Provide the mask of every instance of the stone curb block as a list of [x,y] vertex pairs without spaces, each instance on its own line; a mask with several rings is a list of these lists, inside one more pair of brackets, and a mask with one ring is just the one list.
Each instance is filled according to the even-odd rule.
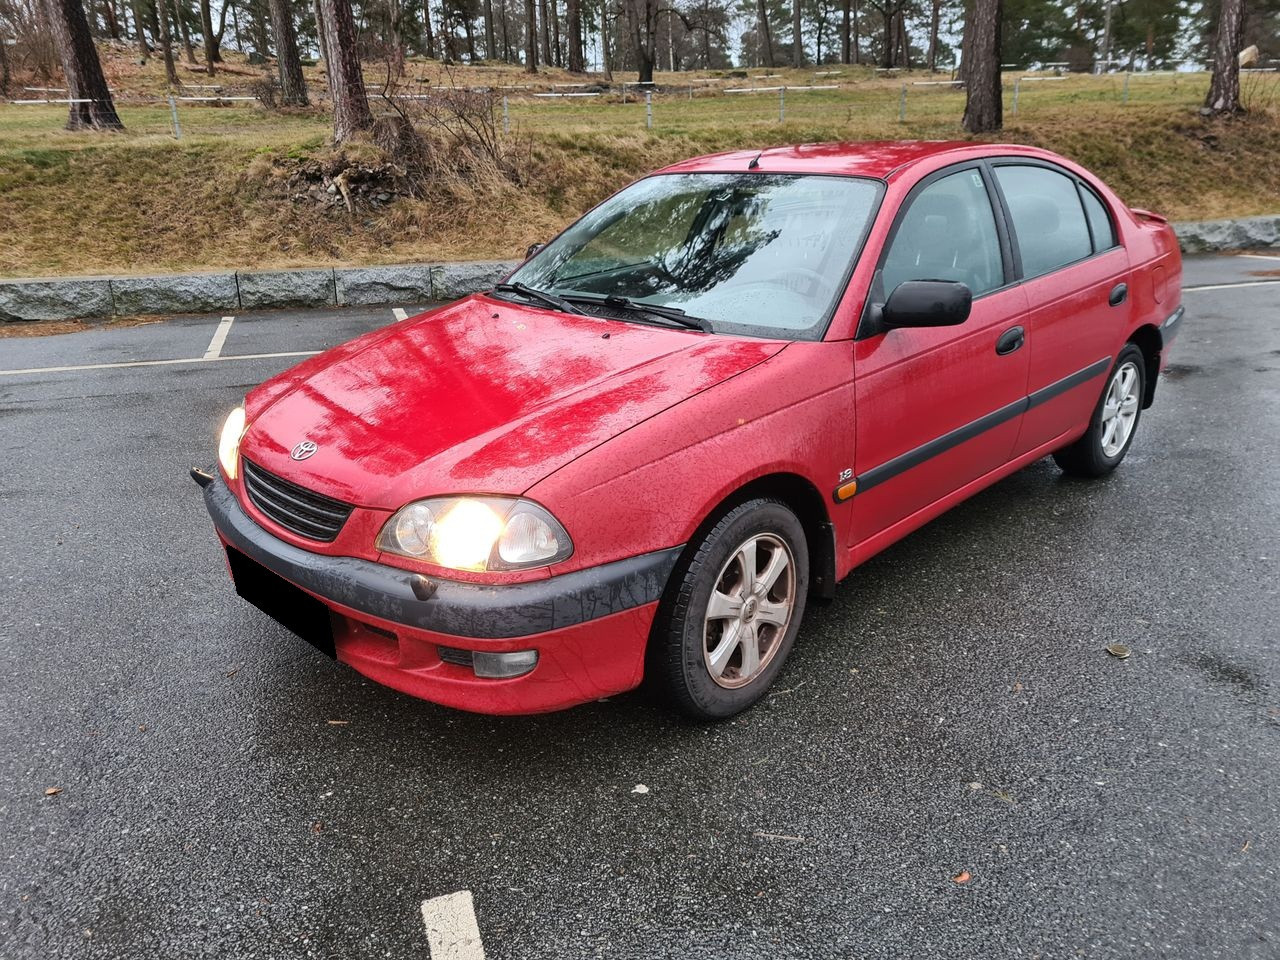
[[334,271],[337,303],[343,305],[379,305],[397,303],[423,303],[433,300],[432,274],[435,266],[423,264],[352,268],[341,268]]
[[81,317],[109,316],[114,312],[110,277],[82,277],[63,279],[43,278],[17,279],[0,281],[0,321],[66,320]]
[[114,304],[114,313],[118,315],[145,315],[171,313],[202,313],[237,310],[239,306],[237,281],[235,273],[194,273],[148,277],[115,277],[110,281]]
[[[0,281],[0,321],[63,320],[124,315],[215,312],[257,308],[408,304],[453,300],[491,286],[515,268],[520,261],[477,261],[440,264],[412,264],[347,268],[198,273],[147,277],[24,278]],[[1280,248],[1280,214],[1225,220],[1173,223],[1182,251],[1189,254],[1252,248]]]
[[1280,216],[1259,216],[1232,220],[1173,223],[1174,230],[1184,253],[1201,253],[1240,249],[1273,247],[1280,246]]
[[488,289],[508,275],[519,265],[520,261],[479,261],[472,262],[441,264],[433,268],[433,300],[451,301],[480,290]]
[[300,269],[245,272],[237,273],[241,309],[288,307],[314,307],[334,304],[336,300],[334,271],[330,269]]

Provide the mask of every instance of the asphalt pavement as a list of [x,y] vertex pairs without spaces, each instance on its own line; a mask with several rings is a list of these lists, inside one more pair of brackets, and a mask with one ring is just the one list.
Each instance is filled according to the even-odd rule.
[[[854,572],[829,606],[812,608],[774,694],[725,725],[691,725],[639,693],[543,717],[494,719],[451,711],[386,690],[316,653],[235,596],[189,465],[211,463],[219,420],[255,384],[315,351],[393,319],[387,308],[237,315],[214,352],[220,316],[0,342],[0,839],[0,958],[404,958],[430,955],[422,902],[469,890],[487,958],[1280,957],[1280,275],[1275,256],[1189,259],[1184,328],[1127,460],[1114,476],[1096,483],[1067,480],[1045,459],[978,495]],[[1103,649],[1114,641],[1133,649],[1123,661]]]

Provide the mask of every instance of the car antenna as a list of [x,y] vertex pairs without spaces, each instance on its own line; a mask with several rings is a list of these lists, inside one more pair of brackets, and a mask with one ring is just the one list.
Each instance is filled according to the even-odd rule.
[[760,157],[763,155],[761,150],[749,163],[747,169],[752,170],[757,169],[759,166]]

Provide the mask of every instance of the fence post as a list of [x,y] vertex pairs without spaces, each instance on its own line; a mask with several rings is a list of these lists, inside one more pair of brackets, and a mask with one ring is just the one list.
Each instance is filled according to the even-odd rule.
[[1126,72],[1125,75],[1123,88],[1122,101],[1124,104],[1128,104],[1129,98],[1130,84],[1131,72]]
[[1012,115],[1017,117],[1019,109],[1019,103],[1021,76],[1015,80],[1014,93],[1012,107]]
[[693,85],[690,83],[688,91],[688,98],[691,102],[693,99]]
[[906,116],[907,88],[906,82],[903,82],[901,86],[899,109],[899,122],[905,122]]
[[509,113],[508,98],[505,94],[502,99],[503,117],[503,130],[504,134],[510,134],[510,122]]
[[178,114],[176,107],[176,102],[173,95],[168,95],[168,101],[170,106],[175,139],[181,140],[181,131]]
[[645,94],[646,116],[646,129],[652,129],[653,124],[652,103],[651,97],[652,97],[651,91],[646,90]]
[[785,85],[779,88],[779,123],[785,122]]

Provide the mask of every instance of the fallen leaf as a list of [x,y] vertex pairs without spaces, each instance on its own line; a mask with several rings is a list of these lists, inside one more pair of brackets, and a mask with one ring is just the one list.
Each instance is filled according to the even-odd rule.
[[234,677],[238,672],[241,666],[237,666],[225,672],[225,677]]
[[326,724],[333,725],[348,725],[350,721],[346,720],[329,719]]
[[783,840],[794,842],[803,842],[804,838],[799,836],[775,834],[757,830],[753,832],[753,836],[766,839]]
[[318,834],[322,832],[323,828],[323,823],[320,821],[315,821],[312,825],[312,829],[313,833]]
[[632,794],[647,794],[650,792],[650,788],[643,784],[637,784],[631,791]]
[[53,786],[55,787],[49,787],[45,789],[44,794],[46,796],[52,796],[60,794],[62,791],[61,787]]
[[971,878],[971,874],[966,870],[952,878],[954,883],[961,885],[968,883]]
[[1109,654],[1119,659],[1124,659],[1130,656],[1131,651],[1129,647],[1124,644],[1118,643],[1109,644],[1105,649]]

